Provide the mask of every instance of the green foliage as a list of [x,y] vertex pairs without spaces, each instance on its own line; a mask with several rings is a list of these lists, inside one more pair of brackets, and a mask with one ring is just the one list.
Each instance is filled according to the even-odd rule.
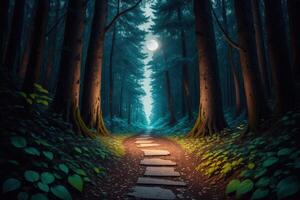
[[24,148],[24,151],[28,154],[38,156],[40,156],[40,151],[34,147],[26,147],[28,148]]
[[19,92],[19,95],[24,99],[27,104],[32,106],[37,105],[48,106],[51,99],[48,95],[49,95],[49,92],[44,88],[40,85],[35,83],[33,93],[31,93]]
[[38,175],[40,174],[35,171],[31,170],[27,170],[26,172],[25,170],[24,176],[26,180],[26,181],[30,182],[34,182],[38,181],[40,176]]
[[42,182],[38,182],[37,185],[40,190],[44,192],[49,192],[49,186],[46,184]]
[[37,193],[37,194],[32,195],[31,200],[48,200],[47,196],[41,193]]
[[237,189],[240,184],[240,181],[238,179],[235,179],[231,180],[228,184],[226,188],[226,194],[230,194],[231,193],[236,192]]
[[81,178],[82,177],[76,174],[74,174],[68,177],[68,183],[76,189],[81,192],[83,191],[83,179]]
[[59,164],[58,167],[60,170],[67,174],[69,173],[69,168],[64,164]]
[[290,176],[286,178],[285,178],[278,183],[276,187],[277,198],[279,199],[283,199],[287,197],[289,197],[295,194],[299,191],[300,187],[300,182],[296,177]]
[[54,156],[52,152],[48,151],[44,151],[42,152],[45,157],[50,160],[52,160]]
[[263,162],[263,166],[265,167],[269,167],[273,165],[279,161],[279,159],[275,157],[271,157],[269,158]]
[[18,200],[27,200],[29,198],[29,194],[26,192],[20,192],[17,197]]
[[268,196],[269,192],[269,190],[267,189],[263,189],[260,188],[256,189],[254,193],[252,195],[251,200],[255,200],[264,199]]
[[65,200],[72,200],[71,194],[70,193],[65,186],[61,185],[57,185],[52,187],[51,188],[50,190],[53,195],[60,199]]
[[12,178],[8,178],[10,179],[5,180],[2,187],[2,192],[5,193],[16,190],[21,187],[21,183],[18,179]]
[[244,194],[248,193],[252,190],[254,185],[252,181],[249,179],[245,179],[247,180],[242,181],[237,188],[236,193],[236,197],[239,198],[243,196]]
[[18,136],[14,136],[12,137],[11,138],[11,143],[14,147],[18,148],[22,148],[26,147],[27,143],[26,139],[24,137]]
[[262,177],[257,181],[256,186],[259,187],[267,187],[270,183],[270,178],[266,176],[265,176],[263,177]]
[[45,184],[50,184],[54,182],[55,178],[53,174],[48,172],[43,172],[41,175],[41,181]]

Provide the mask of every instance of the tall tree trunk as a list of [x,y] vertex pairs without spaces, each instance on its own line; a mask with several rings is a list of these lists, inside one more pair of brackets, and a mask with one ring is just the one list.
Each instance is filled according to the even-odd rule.
[[9,12],[8,14],[9,8],[9,0],[1,0],[0,3],[0,65],[2,65],[3,57],[7,39],[9,30]]
[[253,18],[251,10],[251,1],[246,1],[234,0],[235,12],[236,12],[237,26],[239,45],[241,49],[239,51],[240,55],[240,59],[242,70],[247,107],[249,128],[248,127],[248,131],[256,132],[258,128],[260,119],[264,116],[265,113],[263,107],[266,106],[262,93],[259,76],[258,70],[258,66],[256,50],[255,41],[255,32],[253,24]]
[[32,37],[33,39],[29,57],[28,65],[26,68],[26,73],[23,85],[23,90],[28,92],[32,92],[34,87],[34,83],[36,83],[39,81],[40,71],[43,60],[43,54],[45,43],[45,36],[47,27],[47,23],[49,6],[49,1],[47,0],[39,0],[37,3],[36,12],[34,17],[33,18],[33,30]]
[[53,109],[58,113],[62,114],[63,118],[68,121],[74,124],[75,120],[74,114],[78,111],[79,104],[80,82],[80,68],[82,56],[83,36],[85,13],[85,0],[73,0],[69,2],[67,12],[65,32],[64,35],[63,48],[62,55],[60,63],[60,69],[58,83],[53,105]]
[[171,90],[170,79],[168,70],[167,70],[163,73],[165,73],[166,84],[166,88],[168,103],[168,108],[170,115],[169,125],[173,125],[176,122],[174,110],[173,99],[171,92]]
[[[109,109],[110,115],[111,127],[113,124],[112,125],[113,112],[113,98],[114,88],[113,71],[113,61],[114,53],[116,38],[117,31],[116,28],[116,24],[115,22],[113,29],[112,41],[111,45],[111,49],[109,59],[109,94]],[[119,14],[120,4],[120,0],[118,0],[117,7],[117,14]]]
[[127,107],[128,110],[127,113],[128,114],[127,121],[128,124],[131,124],[131,104],[129,99]]
[[8,69],[9,72],[13,72],[16,63],[17,57],[18,54],[21,41],[22,32],[23,28],[23,23],[25,7],[25,0],[17,0],[16,2],[15,0],[15,5],[13,13],[11,28],[9,36],[8,41],[5,57],[4,64]]
[[[43,82],[43,86],[49,90],[51,87],[50,88],[52,78],[54,63],[55,55],[57,47],[58,33],[57,29],[53,32],[49,34],[51,34],[48,38],[48,46],[49,44],[48,50],[49,48],[47,57],[46,64],[45,76]],[[55,16],[53,20],[54,23],[58,21],[59,20],[60,12],[60,2],[61,1],[57,0],[55,2],[55,10],[56,8]]]
[[299,27],[300,21],[300,1],[298,0],[287,0],[289,17],[290,32],[290,36],[292,52],[292,66],[293,72],[295,79],[299,84],[300,80],[300,25]]
[[122,75],[121,78],[122,79],[121,82],[120,97],[119,112],[119,117],[122,118],[123,118],[123,105],[124,91],[124,75]]
[[260,76],[262,83],[263,90],[267,97],[270,96],[270,90],[269,83],[267,71],[267,66],[265,48],[264,40],[263,35],[263,30],[262,21],[259,8],[259,4],[258,0],[251,0],[251,3],[253,15],[254,28],[255,32],[256,46],[258,61]]
[[83,115],[83,118],[90,128],[96,128],[99,134],[103,135],[107,135],[109,133],[105,127],[102,114],[101,103],[101,82],[103,59],[103,51],[104,39],[105,31],[104,33],[107,11],[107,1],[105,0],[103,1],[95,1],[95,10],[93,18],[91,35],[88,50],[85,71],[84,84],[84,88],[82,98],[82,107],[81,111]]
[[197,120],[193,128],[188,135],[192,136],[198,136],[203,135],[210,134],[221,131],[226,125],[223,113],[221,95],[217,65],[217,55],[216,46],[213,27],[210,0],[203,0],[201,1],[194,1],[194,5],[196,21],[196,27],[197,39],[199,58],[199,66],[200,88],[200,96],[199,111]]
[[[184,96],[184,100],[186,108],[187,108],[188,116],[189,121],[193,120],[192,119],[191,99],[189,88],[189,83],[188,70],[188,66],[184,60],[184,62],[182,66],[182,80]],[[182,27],[180,30],[181,48],[181,55],[183,59],[186,59],[187,55],[186,45],[184,29]],[[177,10],[178,20],[181,24],[182,22],[182,16],[180,8],[178,6]]]
[[[232,78],[233,79],[235,102],[235,106],[236,110],[235,112],[235,116],[237,116],[240,114],[241,110],[241,100],[240,87],[240,83],[236,69],[233,58],[233,48],[229,45],[227,43],[227,52],[229,63],[230,66],[228,66],[230,70],[229,70],[231,75],[230,78],[230,79]],[[225,0],[221,0],[222,8],[222,16],[224,24],[224,29],[227,33],[228,31],[228,27],[226,9],[226,4]],[[229,82],[232,84],[232,81]],[[231,94],[230,95],[231,97]]]
[[288,111],[292,109],[294,105],[294,100],[293,79],[290,61],[289,62],[288,47],[286,37],[285,27],[282,10],[281,0],[264,0],[265,5],[266,19],[266,28],[268,40],[268,44],[269,56],[272,69],[273,76],[273,80],[276,92],[276,114],[281,115]]

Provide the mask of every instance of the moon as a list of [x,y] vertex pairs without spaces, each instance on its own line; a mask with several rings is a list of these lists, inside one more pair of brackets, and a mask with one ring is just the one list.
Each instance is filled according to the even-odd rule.
[[150,39],[152,40],[147,41],[146,46],[148,50],[152,51],[156,51],[157,50],[159,46],[158,42],[154,39]]

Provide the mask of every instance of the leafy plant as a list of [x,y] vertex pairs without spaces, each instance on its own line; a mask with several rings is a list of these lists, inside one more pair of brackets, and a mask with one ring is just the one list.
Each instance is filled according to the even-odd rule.
[[82,176],[76,175],[78,174],[74,174],[68,177],[68,183],[76,189],[81,192],[83,191],[83,181],[81,177]]
[[29,93],[21,92],[19,93],[21,97],[23,97],[27,104],[32,106],[35,105],[39,105],[48,106],[51,99],[49,96],[49,92],[44,88],[40,85],[35,83],[33,93]]
[[16,190],[17,189],[21,187],[21,183],[18,179],[12,178],[8,178],[10,179],[5,180],[2,187],[2,192],[5,193]]
[[39,173],[36,172],[31,170],[27,170],[29,171],[25,171],[24,176],[26,180],[26,181],[30,182],[34,182],[38,181],[40,176],[39,177]]
[[61,185],[57,185],[52,187],[51,187],[50,191],[51,191],[53,195],[60,199],[65,200],[72,200],[72,198],[70,192],[64,187],[66,186]]

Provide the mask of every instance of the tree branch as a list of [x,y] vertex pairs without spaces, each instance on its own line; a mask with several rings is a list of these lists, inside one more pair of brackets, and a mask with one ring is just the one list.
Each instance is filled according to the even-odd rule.
[[136,8],[143,0],[138,0],[135,5],[134,5],[131,7],[126,9],[121,12],[120,12],[115,16],[114,16],[112,20],[105,28],[105,32],[107,32],[119,17],[128,12]]
[[217,25],[223,36],[223,37],[227,43],[233,47],[234,48],[238,50],[244,50],[235,42],[234,42],[226,32],[222,26],[216,15],[216,14],[212,8],[212,11],[214,18],[216,21]]

